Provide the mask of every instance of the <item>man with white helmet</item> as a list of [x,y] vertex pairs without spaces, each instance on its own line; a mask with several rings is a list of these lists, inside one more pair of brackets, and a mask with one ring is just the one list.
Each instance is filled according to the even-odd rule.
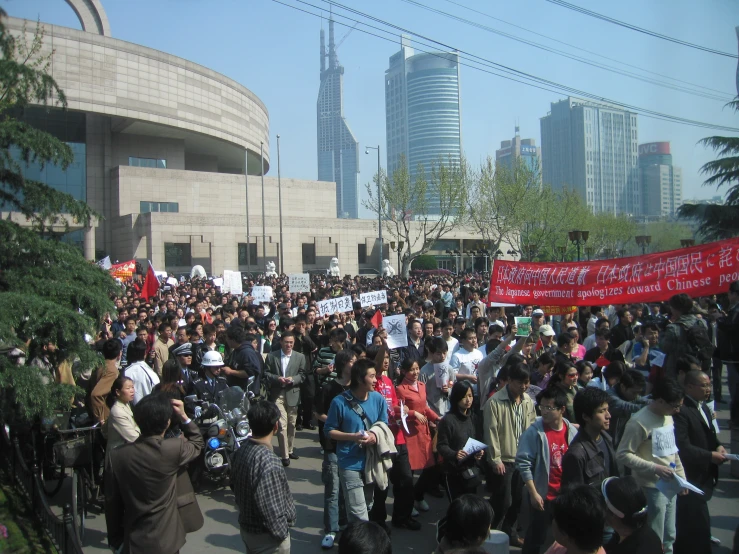
[[215,402],[219,393],[229,388],[226,379],[220,376],[221,369],[224,365],[223,359],[220,353],[216,351],[209,351],[204,354],[201,363],[203,370],[203,377],[195,380],[192,385],[193,391],[199,399],[208,402]]

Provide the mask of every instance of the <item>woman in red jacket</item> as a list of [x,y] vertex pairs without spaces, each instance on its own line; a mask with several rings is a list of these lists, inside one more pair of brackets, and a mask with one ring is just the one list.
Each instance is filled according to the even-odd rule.
[[421,511],[428,511],[429,507],[424,498],[424,494],[431,486],[437,482],[438,477],[432,445],[430,426],[434,426],[441,419],[427,404],[425,384],[419,381],[420,367],[417,361],[405,359],[400,367],[401,381],[397,388],[397,397],[408,409],[406,440],[411,470],[416,471],[423,470],[414,487],[414,495],[417,509]]

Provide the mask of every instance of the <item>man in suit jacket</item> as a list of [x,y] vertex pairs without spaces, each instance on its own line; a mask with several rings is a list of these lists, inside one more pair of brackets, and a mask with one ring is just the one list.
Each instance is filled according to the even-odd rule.
[[674,421],[676,442],[687,480],[704,491],[704,495],[691,492],[686,495],[678,497],[676,521],[677,534],[674,549],[674,554],[711,554],[711,528],[708,502],[711,498],[714,486],[718,479],[718,466],[726,461],[725,450],[718,440],[710,412],[705,404],[711,393],[711,385],[709,375],[701,371],[691,371],[686,374],[684,385],[685,389],[684,403],[680,412],[673,416]]
[[[170,400],[163,395],[155,394],[144,397],[134,408],[134,417],[142,432],[137,442],[122,446],[111,453],[109,471],[106,470],[105,511],[109,545],[117,551],[123,545],[123,552],[132,554],[156,552],[162,554],[176,554],[185,543],[186,528],[193,528],[188,522],[183,521],[177,506],[186,500],[178,498],[176,483],[178,472],[198,456],[205,444],[197,426],[186,415],[182,401]],[[165,440],[163,436],[173,417],[180,419],[184,436]],[[191,500],[196,501],[193,494]]]
[[264,377],[270,389],[270,400],[275,402],[280,412],[280,430],[278,436],[279,449],[283,465],[287,467],[290,463],[290,459],[299,459],[298,455],[293,453],[293,448],[300,395],[300,386],[305,378],[307,367],[305,356],[293,350],[295,343],[295,335],[289,331],[282,334],[280,343],[281,347],[279,351],[270,353],[266,359]]

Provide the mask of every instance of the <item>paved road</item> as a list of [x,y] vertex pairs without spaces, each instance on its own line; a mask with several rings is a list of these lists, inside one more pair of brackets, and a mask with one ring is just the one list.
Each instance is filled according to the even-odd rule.
[[[311,554],[321,552],[323,501],[320,477],[321,458],[315,432],[305,431],[297,433],[296,452],[301,456],[300,460],[293,461],[287,472],[297,509],[297,526],[291,530],[293,552]],[[200,531],[188,535],[186,544],[180,552],[184,554],[207,552],[246,552],[239,535],[237,516],[232,492],[227,486],[217,490],[206,491],[199,495],[199,503],[206,522]],[[739,523],[739,479],[729,477],[729,463],[720,467],[720,480],[710,505],[714,535],[722,541],[722,545],[713,549],[714,554],[730,554],[734,531]],[[421,531],[414,531],[394,529],[392,535],[394,553],[420,552],[426,554],[433,552],[436,547],[434,537],[435,522],[443,515],[447,507],[446,500],[428,498],[431,510],[418,518],[424,525]],[[100,514],[91,514],[84,543],[86,554],[107,553],[104,517]],[[720,404],[719,418],[722,431],[720,440],[728,447],[730,443],[726,420],[727,415],[727,404]],[[735,433],[735,446],[739,451],[739,433]]]

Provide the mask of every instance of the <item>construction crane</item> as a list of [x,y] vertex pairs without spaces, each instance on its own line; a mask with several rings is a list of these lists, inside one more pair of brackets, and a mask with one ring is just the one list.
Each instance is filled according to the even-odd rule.
[[358,26],[359,22],[356,22],[349,30],[340,40],[335,46],[336,51],[346,39],[357,26]]

